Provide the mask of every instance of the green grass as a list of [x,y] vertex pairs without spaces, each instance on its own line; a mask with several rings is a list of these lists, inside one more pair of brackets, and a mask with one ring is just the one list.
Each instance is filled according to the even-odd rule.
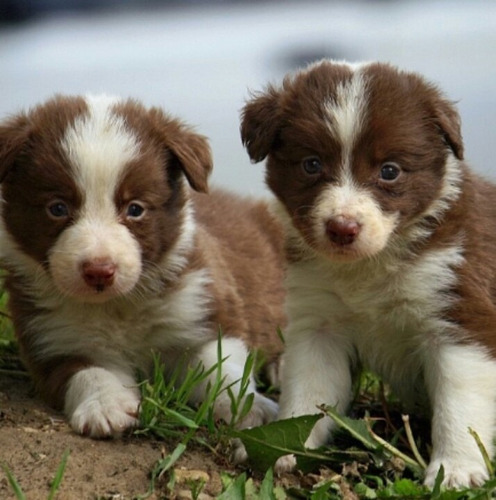
[[[449,500],[482,499],[493,498],[496,486],[492,464],[488,462],[491,478],[483,487],[456,491],[441,489],[442,471],[432,492],[421,484],[429,449],[427,422],[416,419],[413,430],[409,418],[401,414],[398,403],[389,395],[379,379],[369,374],[364,374],[357,387],[357,402],[353,409],[355,418],[338,416],[332,408],[322,408],[322,412],[335,420],[338,428],[333,445],[317,450],[306,450],[303,444],[319,416],[302,417],[273,423],[249,430],[237,431],[233,422],[227,423],[214,422],[211,407],[222,388],[221,362],[211,369],[217,373],[216,382],[209,392],[205,403],[195,410],[187,404],[188,398],[196,383],[201,382],[208,374],[199,369],[189,371],[183,383],[176,388],[173,381],[166,381],[163,376],[163,369],[156,359],[153,383],[147,381],[142,384],[143,403],[140,433],[152,433],[158,437],[178,439],[178,444],[172,453],[158,462],[153,472],[149,494],[154,490],[154,481],[167,475],[169,488],[174,489],[173,467],[192,441],[205,447],[212,454],[222,454],[229,440],[234,437],[242,439],[252,460],[244,472],[240,467],[237,475],[224,474],[221,499],[289,499],[334,500],[351,494],[358,498],[434,499]],[[288,453],[294,453],[305,476],[298,486],[283,487],[283,482],[274,477],[271,467],[277,458]],[[240,404],[242,399],[231,394],[233,411],[248,412],[250,403]],[[250,358],[245,371],[247,377],[254,361]],[[193,488],[197,495],[201,490],[201,484]]]
[[[63,454],[59,465],[53,478],[47,498],[47,500],[54,500],[62,482],[70,451],[66,450]],[[28,500],[21,487],[7,465],[4,464],[3,467],[5,474],[17,500]]]
[[[490,480],[482,487],[456,491],[442,489],[442,470],[433,491],[427,490],[422,484],[422,477],[429,452],[428,422],[418,418],[410,419],[403,418],[398,404],[375,376],[364,374],[357,385],[356,398],[350,417],[337,416],[332,408],[322,408],[322,414],[327,414],[335,420],[338,428],[332,445],[318,450],[305,450],[304,443],[318,416],[303,417],[277,422],[258,428],[240,431],[235,430],[235,423],[249,411],[252,401],[246,394],[250,372],[258,362],[256,356],[249,357],[244,371],[241,394],[235,395],[230,388],[223,388],[222,365],[223,358],[219,342],[218,363],[208,371],[197,368],[178,370],[168,380],[164,376],[164,368],[160,359],[156,356],[153,377],[140,383],[142,400],[139,429],[134,433],[138,436],[153,436],[173,444],[172,452],[158,460],[150,472],[150,485],[140,498],[146,498],[156,491],[159,479],[161,493],[165,483],[170,492],[174,492],[175,482],[174,469],[186,451],[192,447],[199,447],[209,454],[225,460],[231,438],[241,438],[252,460],[247,466],[237,468],[237,473],[222,472],[222,492],[218,499],[276,500],[289,499],[332,500],[340,498],[466,500],[496,498],[496,482],[494,467],[482,446],[480,448],[491,474]],[[0,297],[0,373],[22,373],[10,322],[5,314],[5,295]],[[294,475],[291,484],[274,476],[271,467],[277,457],[287,453],[294,453],[303,472]],[[213,404],[221,391],[227,391],[231,399],[231,409],[234,416],[232,422],[217,422],[214,417]],[[214,381],[208,389],[203,403],[194,408],[187,403],[196,385],[212,374]],[[69,455],[67,451],[62,457],[50,488],[49,499],[55,498],[61,484]],[[20,486],[6,464],[0,464],[17,500],[25,498]],[[198,498],[205,485],[200,479],[189,484],[192,498]]]
[[[172,453],[158,461],[151,473],[150,487],[144,498],[155,490],[156,481],[163,478],[166,474],[170,475],[169,483],[170,489],[174,487],[173,467],[186,450],[188,445],[192,441],[202,446],[211,454],[216,454],[219,447],[226,448],[233,429],[237,421],[245,416],[251,408],[254,396],[246,394],[252,369],[255,362],[255,355],[249,355],[246,363],[241,381],[239,394],[234,394],[230,386],[224,387],[222,368],[223,359],[220,340],[218,344],[218,363],[206,371],[200,366],[185,369],[179,366],[170,378],[166,379],[164,367],[158,356],[154,356],[154,371],[152,380],[144,380],[141,384],[142,401],[140,415],[140,427],[136,434],[150,434],[163,439],[176,439],[178,443]],[[215,421],[213,408],[215,400],[222,391],[227,391],[231,402],[231,410],[233,417],[230,423]],[[215,374],[214,383],[207,386],[206,397],[198,407],[192,408],[188,402],[193,391],[198,384],[202,383],[213,374]]]
[[[7,297],[6,293],[0,289],[0,363],[10,356],[10,351],[16,352],[13,328],[6,308]],[[0,368],[2,368],[1,363]]]

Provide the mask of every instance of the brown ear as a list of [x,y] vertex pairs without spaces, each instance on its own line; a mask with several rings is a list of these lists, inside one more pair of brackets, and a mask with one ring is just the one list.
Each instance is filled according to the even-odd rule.
[[270,85],[264,93],[254,94],[253,97],[244,107],[241,114],[241,126],[240,128],[242,141],[247,150],[250,157],[253,162],[260,162],[267,156],[273,147],[276,141],[279,129],[281,125],[279,100],[280,92]]
[[156,122],[156,126],[160,135],[160,139],[177,163],[185,175],[191,187],[197,191],[206,193],[208,190],[208,178],[213,168],[211,151],[206,137],[196,133],[178,120],[169,117],[155,107],[150,112]]
[[451,149],[458,159],[462,160],[464,155],[464,149],[461,131],[461,121],[458,113],[454,106],[450,101],[441,98],[437,98],[434,103],[434,113],[436,125],[439,127],[446,143]]
[[28,139],[29,135],[29,121],[26,115],[22,114],[8,119],[0,123],[0,182],[3,182],[9,170],[15,162],[15,159]]

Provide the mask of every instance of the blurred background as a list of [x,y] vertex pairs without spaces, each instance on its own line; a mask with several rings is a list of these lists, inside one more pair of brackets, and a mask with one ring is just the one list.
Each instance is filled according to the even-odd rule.
[[467,159],[478,172],[496,178],[496,167],[491,148],[496,142],[496,2],[492,0],[348,0],[257,1],[77,0],[0,0],[0,119],[58,93],[105,93],[137,98],[147,105],[157,105],[187,121],[210,139],[215,161],[213,182],[241,192],[259,195],[265,193],[262,165],[251,165],[239,139],[239,112],[250,90],[259,90],[269,82],[279,82],[285,73],[322,57],[355,61],[370,60],[388,61],[410,70],[419,71],[443,88],[450,99],[457,101],[462,120]]

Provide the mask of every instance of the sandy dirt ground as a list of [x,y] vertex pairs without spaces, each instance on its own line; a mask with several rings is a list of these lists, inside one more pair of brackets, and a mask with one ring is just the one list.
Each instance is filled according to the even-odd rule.
[[[56,498],[63,500],[107,499],[118,500],[137,498],[148,491],[150,484],[150,473],[158,460],[173,449],[174,443],[167,443],[143,436],[128,436],[121,439],[97,441],[79,436],[72,432],[62,416],[43,404],[34,394],[28,379],[0,374],[0,464],[8,467],[20,485],[28,500],[44,500],[48,498],[51,482],[60,463],[65,450],[69,449],[70,453],[62,483]],[[189,481],[198,478],[206,481],[200,500],[215,497],[221,490],[220,471],[233,470],[221,453],[217,456],[203,448],[188,445],[188,449],[176,466],[176,476],[179,482],[172,493],[166,488],[167,477],[157,483],[155,492],[149,499],[172,498],[187,499],[191,497]],[[7,500],[15,497],[4,470],[0,468],[0,499]]]

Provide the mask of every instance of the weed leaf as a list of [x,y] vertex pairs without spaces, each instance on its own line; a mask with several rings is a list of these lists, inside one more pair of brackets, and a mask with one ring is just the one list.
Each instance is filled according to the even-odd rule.
[[233,436],[241,439],[245,447],[251,462],[260,470],[266,470],[273,466],[276,460],[283,455],[292,454],[299,456],[307,454],[304,445],[309,435],[315,424],[323,415],[310,415],[273,422],[264,426],[256,427],[252,429],[238,430],[232,430]]
[[217,500],[245,500],[245,485],[247,481],[245,473],[244,473],[239,476],[233,481],[227,487],[224,492],[217,497]]
[[266,500],[276,500],[273,490],[274,486],[273,476],[273,472],[271,468],[269,468],[260,487],[260,498]]

